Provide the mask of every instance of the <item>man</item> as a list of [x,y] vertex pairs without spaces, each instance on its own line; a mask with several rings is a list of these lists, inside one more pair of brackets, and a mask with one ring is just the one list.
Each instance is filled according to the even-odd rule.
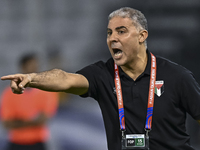
[[[6,88],[3,92],[1,98],[1,117],[4,127],[8,130],[9,136],[9,141],[7,149],[10,150],[46,150],[46,140],[47,142],[49,132],[47,126],[47,122],[50,117],[56,112],[58,100],[58,96],[57,93],[52,93],[43,91],[36,89],[27,88],[24,93],[25,94],[19,95],[13,94],[10,88]],[[20,60],[19,65],[22,72],[25,73],[38,72],[38,61],[35,54],[28,54],[23,56]]]
[[155,56],[147,50],[147,44],[146,40],[148,36],[147,21],[143,14],[139,11],[134,9],[125,7],[115,11],[110,14],[107,30],[107,44],[111,54],[112,58],[105,63],[101,61],[86,67],[79,71],[75,74],[56,69],[49,71],[38,73],[9,75],[1,78],[3,80],[11,80],[11,87],[14,93],[22,94],[26,86],[48,91],[61,91],[80,95],[83,97],[92,97],[98,102],[101,109],[105,125],[108,146],[108,150],[136,149],[167,150],[195,150],[190,145],[190,138],[186,131],[185,123],[187,111],[195,120],[200,120],[200,89],[191,72],[180,66],[168,60]]

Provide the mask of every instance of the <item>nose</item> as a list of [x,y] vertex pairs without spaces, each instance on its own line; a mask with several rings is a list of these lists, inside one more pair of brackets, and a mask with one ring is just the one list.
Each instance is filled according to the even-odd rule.
[[117,34],[116,33],[112,33],[112,34],[108,36],[108,41],[111,42],[117,42],[119,40]]

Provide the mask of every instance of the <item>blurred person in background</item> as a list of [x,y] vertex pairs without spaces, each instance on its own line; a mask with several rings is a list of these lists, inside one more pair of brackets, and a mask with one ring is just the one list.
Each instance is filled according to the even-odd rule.
[[29,87],[36,88],[47,91],[60,91],[75,94],[84,97],[92,97],[99,103],[102,113],[107,136],[108,150],[134,149],[159,150],[195,150],[190,144],[190,137],[186,132],[186,128],[185,124],[186,118],[186,113],[188,113],[196,120],[200,123],[200,88],[193,75],[189,70],[166,59],[158,56],[154,56],[147,48],[147,42],[148,32],[147,21],[144,15],[139,11],[135,9],[124,7],[113,12],[109,15],[107,31],[107,44],[112,57],[106,62],[99,61],[80,70],[76,73],[69,73],[59,69],[55,69],[48,71],[37,73],[8,75],[1,78],[3,80],[11,80],[11,88],[14,93],[20,94],[24,93],[24,89]]
[[[58,94],[56,93],[42,91],[37,89],[27,88],[23,95],[17,95],[12,92],[10,88],[6,88],[3,92],[1,98],[1,117],[3,125],[8,131],[9,141],[8,145],[7,150],[46,150],[47,148],[46,143],[48,139],[49,135],[49,130],[47,126],[47,121],[56,113],[58,102]],[[38,72],[38,60],[36,54],[30,53],[32,54],[27,54],[22,57],[19,62],[19,67],[20,65],[21,72],[26,74],[34,72]]]

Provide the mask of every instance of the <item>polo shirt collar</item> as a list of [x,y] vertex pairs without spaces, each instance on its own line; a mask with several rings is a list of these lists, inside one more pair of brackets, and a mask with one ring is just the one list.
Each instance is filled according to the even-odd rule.
[[[147,52],[147,56],[148,58],[146,67],[144,71],[138,78],[139,78],[144,75],[147,74],[145,75],[150,75],[151,71],[151,55],[148,49],[145,51]],[[127,76],[127,75],[121,68],[120,66],[119,68],[119,74],[122,78],[122,76]]]

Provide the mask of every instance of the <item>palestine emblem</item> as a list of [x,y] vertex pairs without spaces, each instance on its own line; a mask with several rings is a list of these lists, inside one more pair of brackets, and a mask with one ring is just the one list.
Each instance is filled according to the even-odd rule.
[[164,81],[156,81],[155,84],[155,93],[159,98],[164,92]]

